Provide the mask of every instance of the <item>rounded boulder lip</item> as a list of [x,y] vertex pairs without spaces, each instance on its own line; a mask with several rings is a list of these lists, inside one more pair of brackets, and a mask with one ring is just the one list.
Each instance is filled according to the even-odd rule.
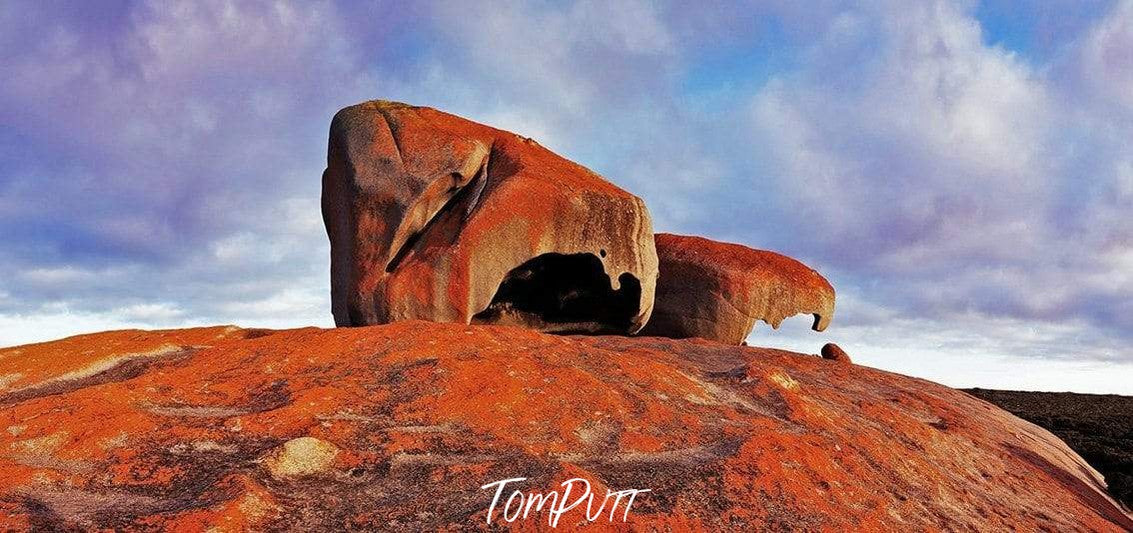
[[[372,101],[342,109],[332,121],[322,199],[323,215],[331,245],[332,309],[337,326],[359,326],[414,319],[470,324],[478,316],[498,316],[550,331],[584,331],[590,328],[609,333],[633,334],[642,328],[650,316],[657,273],[657,260],[649,213],[642,200],[610,183],[597,174],[546,149],[532,140],[433,109],[383,101]],[[551,299],[525,298],[507,302],[509,310],[536,301],[550,302],[555,308],[520,309],[525,314],[517,319],[515,313],[483,313],[498,300],[501,285],[532,259],[591,254],[606,283],[604,288],[593,282],[582,288],[598,307],[619,308],[618,316],[583,316],[561,312],[572,305]],[[624,279],[632,281],[634,294],[621,292]],[[578,291],[564,290],[558,300],[573,298]],[[633,302],[610,302],[613,294]],[[591,279],[589,271],[577,273],[578,279]]]
[[698,337],[730,344],[741,344],[751,332],[757,321],[762,321],[777,329],[784,319],[797,314],[808,314],[814,317],[812,329],[824,332],[834,316],[835,289],[821,274],[801,262],[778,253],[699,237],[660,233],[655,236],[660,275],[655,292],[654,312],[642,335],[679,338]]

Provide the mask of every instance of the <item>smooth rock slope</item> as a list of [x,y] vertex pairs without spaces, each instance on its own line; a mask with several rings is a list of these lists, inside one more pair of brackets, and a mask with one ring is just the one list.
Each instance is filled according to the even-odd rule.
[[[0,529],[105,528],[202,530],[207,529],[483,529],[492,494],[480,486],[506,478],[527,477],[521,489],[548,492],[570,477],[586,478],[599,490],[644,489],[623,527],[636,530],[992,530],[1121,531],[1133,523],[1105,494],[1100,476],[1052,434],[962,392],[917,379],[784,351],[659,338],[553,336],[522,328],[408,322],[376,327],[266,331],[223,327],[151,332],[110,332],[0,350]],[[498,509],[491,527],[548,529],[546,514],[511,523],[501,522]],[[586,524],[581,507],[563,514],[560,529]]]

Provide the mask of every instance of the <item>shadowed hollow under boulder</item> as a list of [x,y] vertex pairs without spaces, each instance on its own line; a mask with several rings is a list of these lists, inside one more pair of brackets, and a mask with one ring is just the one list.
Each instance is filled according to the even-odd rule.
[[777,253],[699,237],[659,233],[655,238],[660,274],[656,287],[653,314],[641,335],[677,338],[697,337],[730,344],[741,344],[751,332],[757,321],[763,321],[777,329],[784,318],[799,314],[813,314],[813,330],[824,331],[834,314],[835,292],[829,282],[816,271],[796,260]]
[[548,253],[529,260],[510,272],[501,285],[488,308],[474,316],[473,323],[511,325],[558,333],[618,333],[628,331],[640,308],[641,286],[639,281],[629,273],[623,273],[619,278],[620,289],[612,289],[610,277],[604,272],[601,260],[593,254],[568,254]]
[[[641,200],[585,168],[559,156],[530,139],[429,108],[374,100],[338,111],[330,128],[327,167],[323,175],[322,211],[331,247],[331,301],[336,326],[362,326],[412,319],[461,323],[498,321],[553,331],[594,331],[628,334],[643,328],[652,308],[657,262],[649,213]],[[533,293],[516,275],[564,268],[579,272],[580,287],[555,286]],[[546,256],[595,257],[578,268]],[[611,307],[583,314],[578,306],[587,301]],[[605,294],[598,288],[598,272],[605,277]],[[560,296],[567,301],[548,302]],[[544,282],[560,283],[545,276]]]

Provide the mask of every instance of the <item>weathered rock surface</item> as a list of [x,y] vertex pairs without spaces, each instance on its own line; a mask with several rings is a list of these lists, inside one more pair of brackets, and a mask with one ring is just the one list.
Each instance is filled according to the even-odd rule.
[[338,326],[361,326],[415,318],[442,322],[514,324],[547,331],[634,333],[642,327],[650,314],[657,269],[650,217],[643,202],[581,166],[556,155],[534,141],[429,108],[373,100],[340,110],[332,122],[322,197],[323,214],[331,244],[332,312]]
[[774,252],[752,249],[742,245],[713,241],[705,238],[660,233],[655,236],[660,273],[656,288],[653,314],[641,335],[680,338],[698,337],[730,344],[742,344],[759,319],[777,329],[784,318],[799,314],[814,314],[813,330],[824,331],[833,317],[835,297],[834,288],[820,274],[798,261]]
[[823,359],[830,360],[847,364],[852,364],[852,361],[848,354],[840,347],[836,344],[832,343],[827,343],[821,348],[820,353]]
[[[210,328],[157,332],[111,332],[0,350],[0,529],[122,529],[385,530],[483,529],[492,495],[480,486],[506,478],[526,477],[522,490],[550,491],[568,477],[584,477],[599,489],[650,488],[637,498],[625,527],[635,530],[985,530],[1120,531],[1133,523],[1103,492],[1103,480],[1053,435],[967,394],[922,380],[782,351],[662,338],[554,336],[519,328],[407,322],[380,327],[268,331]],[[506,526],[547,530],[546,513]],[[583,523],[583,506],[563,514],[561,530]]]

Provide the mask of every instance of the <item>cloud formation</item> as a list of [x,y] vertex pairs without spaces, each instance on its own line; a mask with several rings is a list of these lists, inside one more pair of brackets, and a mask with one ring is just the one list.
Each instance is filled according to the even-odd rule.
[[[864,15],[841,15],[811,46],[812,64],[771,81],[752,100],[756,138],[764,138],[773,181],[782,203],[793,205],[794,220],[815,230],[803,252],[851,269],[851,279],[887,281],[878,298],[919,316],[945,319],[960,311],[1058,324],[1081,320],[1121,338],[1095,356],[1113,357],[1133,330],[1133,317],[1126,312],[1133,293],[1127,269],[1131,244],[1128,185],[1129,140],[1133,134],[1118,55],[1109,53],[1129,36],[1112,28],[1129,28],[1129,2],[1121,3],[1089,29],[1067,58],[1036,67],[1010,50],[987,45],[979,23],[958,6],[940,2]],[[835,71],[821,59],[863,46],[878,52]],[[1077,64],[1087,71],[1101,62],[1096,74],[1069,75]]]
[[317,205],[329,118],[340,107],[376,96],[433,106],[531,136],[644,197],[660,230],[700,234],[794,254],[830,275],[841,297],[835,328],[862,346],[917,342],[911,331],[925,331],[923,353],[948,331],[950,353],[979,350],[1033,362],[1071,360],[1133,364],[1133,170],[1133,1],[1047,2],[956,1],[711,3],[692,11],[675,4],[636,1],[552,3],[213,2],[100,3],[97,8],[22,1],[0,5],[0,169],[0,345],[89,329],[224,322],[266,326],[329,325],[327,248]]

